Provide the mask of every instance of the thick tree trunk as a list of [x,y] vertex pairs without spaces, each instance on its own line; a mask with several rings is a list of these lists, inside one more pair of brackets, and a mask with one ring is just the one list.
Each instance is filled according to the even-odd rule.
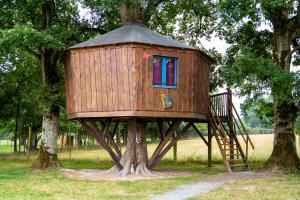
[[147,164],[148,160],[146,140],[146,122],[143,121],[138,119],[129,119],[128,121],[128,125],[127,144],[126,149],[120,160],[120,164],[122,165],[123,169],[119,169],[116,165],[109,171],[112,172],[118,172],[123,176],[133,173],[140,174],[144,174],[151,173],[148,169]]
[[120,13],[123,23],[130,22],[139,22],[145,24],[147,24],[149,20],[149,18],[147,18],[147,16],[145,12],[146,10],[141,3],[141,1],[137,0],[132,0],[128,2],[124,2],[120,3],[119,8]]
[[296,117],[296,109],[293,105],[289,105],[289,104],[285,102],[283,103],[276,103],[275,122],[275,131],[273,149],[272,153],[270,157],[267,162],[267,166],[270,168],[280,168],[284,167],[293,168],[300,168],[300,160],[297,153],[296,146],[296,140],[294,132],[294,124]]
[[33,163],[32,168],[37,169],[55,168],[60,167],[60,164],[58,160],[57,153],[57,146],[58,126],[58,116],[54,114],[50,114],[48,115],[44,115],[43,118],[43,123],[41,140],[41,144],[40,148],[39,155],[36,161]]
[[[275,113],[274,111],[275,131],[273,149],[272,153],[266,164],[270,168],[280,168],[284,167],[293,168],[300,168],[300,160],[296,148],[296,141],[294,131],[294,125],[297,115],[298,109],[295,104],[291,91],[281,91],[281,88],[272,88],[272,93],[278,95],[276,96],[285,97],[284,100],[277,100],[275,95],[274,101],[274,105]],[[273,57],[274,63],[281,67],[285,72],[290,72],[291,56],[290,52],[291,52],[290,46],[291,46],[291,37],[292,32],[288,29],[287,24],[281,17],[285,15],[278,14],[273,20],[274,32],[274,48]]]

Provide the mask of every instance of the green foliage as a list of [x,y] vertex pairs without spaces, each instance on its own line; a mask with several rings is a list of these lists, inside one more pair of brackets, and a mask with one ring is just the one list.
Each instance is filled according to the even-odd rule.
[[236,88],[239,88],[240,95],[251,97],[251,101],[254,101],[258,99],[264,98],[265,95],[271,95],[269,91],[272,91],[272,95],[276,100],[281,101],[285,100],[286,92],[289,91],[293,91],[294,97],[295,99],[299,99],[299,91],[300,77],[298,72],[288,72],[274,64],[273,64],[272,60],[254,55],[247,49],[241,53],[238,57],[236,57],[233,64],[225,65],[222,72],[224,78],[227,84]]
[[60,113],[59,120],[60,118],[59,129],[59,133],[62,133],[67,134],[72,133],[81,134],[86,133],[85,129],[83,128],[79,122],[73,120],[69,120],[67,119],[65,107],[60,106]]
[[243,110],[243,120],[249,128],[265,128],[272,129],[273,119],[274,114],[273,109],[273,101],[270,99],[261,99],[257,101],[249,104],[249,101],[247,102],[248,104],[244,104],[242,108]]
[[[36,127],[41,127],[41,115],[45,113],[50,113],[57,112],[57,107],[64,106],[65,102],[64,96],[63,67],[61,63],[66,48],[84,40],[91,35],[95,35],[95,30],[85,21],[79,18],[78,1],[72,0],[61,0],[57,1],[49,0],[21,0],[19,1],[0,1],[1,7],[5,8],[0,11],[0,82],[1,87],[0,96],[0,102],[3,108],[0,112],[0,120],[8,121],[15,120],[21,120],[22,126],[30,125]],[[21,111],[16,112],[16,108]]]
[[[267,95],[271,95],[277,101],[286,101],[287,91],[292,91],[293,97],[288,100],[294,102],[299,101],[299,84],[300,80],[298,72],[292,72],[279,65],[274,63],[274,50],[275,46],[274,35],[274,24],[275,17],[281,16],[283,11],[288,19],[289,15],[297,19],[299,10],[295,5],[297,5],[296,1],[284,1],[280,0],[272,1],[267,1],[263,0],[257,1],[250,0],[238,1],[224,0],[220,5],[220,15],[221,17],[219,26],[223,26],[220,33],[232,46],[228,49],[226,59],[223,64],[223,73],[225,81],[229,86],[233,86],[239,89],[239,94],[246,96],[253,101],[264,98]],[[292,29],[293,20],[289,18],[291,25],[291,33],[296,34],[296,39],[300,36],[296,29]]]
[[39,103],[39,99],[41,94],[41,90],[39,88],[40,83],[39,74],[39,70],[37,67],[37,62],[35,58],[30,54],[26,52],[19,49],[12,49],[9,51],[6,49],[0,49],[0,58],[1,62],[0,67],[0,103],[2,107],[0,111],[0,120],[4,123],[0,123],[0,127],[5,127],[11,129],[16,120],[18,120],[22,122],[24,126],[38,126],[41,122],[41,114],[39,111],[41,108],[41,104]]

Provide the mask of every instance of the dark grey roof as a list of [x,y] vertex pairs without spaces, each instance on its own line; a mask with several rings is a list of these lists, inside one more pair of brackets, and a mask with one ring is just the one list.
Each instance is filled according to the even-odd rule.
[[155,45],[163,46],[180,48],[187,49],[195,49],[195,48],[187,45],[178,41],[171,39],[165,36],[151,30],[142,24],[138,23],[128,23],[123,26],[117,29],[103,35],[91,39],[71,47],[69,48],[79,48],[96,46],[116,44],[125,43],[139,43]]

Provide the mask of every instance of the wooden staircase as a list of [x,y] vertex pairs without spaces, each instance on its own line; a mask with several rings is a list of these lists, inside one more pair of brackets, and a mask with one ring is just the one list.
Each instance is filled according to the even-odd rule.
[[[209,109],[210,115],[210,119],[213,130],[213,134],[216,139],[221,152],[225,167],[230,171],[235,170],[248,169],[248,158],[249,144],[253,150],[254,146],[237,112],[237,111],[232,102],[232,95],[230,90],[227,92],[218,94],[210,96],[210,105]],[[238,135],[242,136],[241,143],[239,140]]]

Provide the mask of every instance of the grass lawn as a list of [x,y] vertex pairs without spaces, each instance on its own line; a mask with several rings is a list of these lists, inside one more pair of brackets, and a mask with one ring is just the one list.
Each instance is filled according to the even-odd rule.
[[[27,161],[24,159],[9,160],[0,160],[0,199],[14,199],[18,200],[23,199],[62,199],[66,200],[77,199],[146,199],[151,195],[164,192],[172,189],[179,185],[192,183],[201,181],[210,174],[215,174],[223,171],[222,166],[218,166],[210,169],[200,165],[187,162],[181,163],[176,163],[176,166],[181,168],[188,167],[198,172],[193,176],[171,178],[152,180],[126,181],[119,181],[115,182],[107,181],[96,181],[74,180],[62,176],[60,170],[46,171],[30,171],[30,165],[33,160]],[[70,161],[62,161],[63,165],[78,169],[83,168],[88,168],[96,165],[91,162],[82,163],[80,162],[72,162],[72,167]],[[113,164],[105,161],[103,166],[98,164],[98,168],[105,168],[109,167]],[[159,167],[167,168],[170,167],[171,162],[162,162]]]
[[277,177],[263,179],[240,181],[229,184],[225,184],[219,188],[211,192],[191,199],[194,200],[224,200],[228,199],[251,200],[273,200],[277,199],[284,200],[300,200],[300,174],[288,174],[290,173]]
[[13,149],[12,142],[8,140],[0,140],[0,153],[8,153],[13,152]]
[[[1,143],[0,148],[0,199],[62,199],[64,200],[79,199],[148,199],[151,195],[161,193],[173,189],[177,186],[202,181],[211,175],[225,172],[218,149],[214,143],[213,148],[213,158],[215,162],[214,167],[208,169],[205,164],[207,157],[207,149],[204,143],[198,139],[180,141],[178,145],[178,162],[172,161],[172,150],[167,154],[165,159],[156,168],[172,168],[187,169],[196,173],[192,176],[165,178],[166,179],[130,181],[115,181],[117,182],[103,181],[73,180],[63,176],[60,170],[46,171],[31,171],[30,166],[37,155],[32,155],[28,161],[25,157],[6,153],[5,148],[5,144]],[[282,176],[258,180],[245,180],[229,184],[225,184],[219,188],[205,195],[193,198],[194,199],[283,199],[300,199],[300,174],[289,174],[287,173]],[[100,149],[88,150],[73,150],[70,159],[68,149],[63,152],[59,153],[59,158],[65,168],[78,169],[109,169],[113,164],[106,152]],[[258,135],[253,137],[254,142],[256,149],[250,152],[250,160],[252,168],[260,168],[264,165],[262,163],[271,153],[273,139],[271,135]],[[148,149],[150,155],[155,148],[155,144],[151,144]]]

